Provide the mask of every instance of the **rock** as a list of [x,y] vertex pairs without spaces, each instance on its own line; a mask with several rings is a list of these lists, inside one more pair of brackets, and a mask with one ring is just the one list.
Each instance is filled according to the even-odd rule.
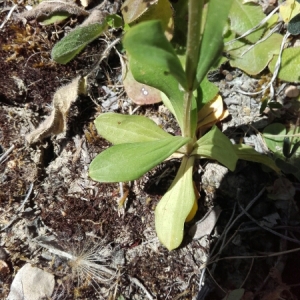
[[284,92],[286,97],[293,98],[295,98],[299,96],[300,92],[298,88],[296,86],[290,85],[290,86],[286,88],[285,92]]
[[53,292],[55,283],[54,277],[53,275],[35,267],[32,267],[28,262],[19,270],[12,283],[10,291],[7,300],[18,300],[24,299],[39,300],[47,298],[50,298]]

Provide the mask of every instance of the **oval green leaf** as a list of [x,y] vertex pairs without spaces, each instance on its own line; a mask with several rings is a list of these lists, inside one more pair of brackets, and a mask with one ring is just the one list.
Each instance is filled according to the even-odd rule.
[[47,17],[40,17],[38,20],[43,24],[41,25],[45,25],[57,24],[68,18],[71,15],[67,12],[54,12],[54,13]]
[[[235,31],[239,35],[243,34],[254,27],[262,21],[265,17],[261,6],[251,3],[244,3],[244,0],[234,0],[230,12],[229,17],[231,22],[230,23],[231,30]],[[262,27],[245,37],[249,41],[253,43],[257,42],[263,34],[265,29],[266,28]]]
[[114,113],[105,113],[96,118],[95,122],[94,122],[98,132],[100,135],[113,144],[134,143],[141,142],[145,142],[159,140],[172,137],[172,136],[158,126],[157,126],[155,122],[146,117],[134,115],[125,115]]
[[239,159],[255,162],[263,164],[274,170],[276,173],[280,172],[280,170],[277,166],[274,160],[271,159],[271,158],[256,151],[251,147],[244,144],[235,144],[237,145],[233,145],[234,150]]
[[70,32],[70,33],[56,44],[52,50],[51,55],[52,59],[59,63],[64,64],[68,63],[71,60],[80,52],[85,48],[87,44],[88,44],[100,36],[107,27],[106,20],[103,24],[97,23],[82,27],[79,27]]
[[[184,91],[182,85],[186,85],[186,77],[179,59],[176,55],[171,45],[165,37],[161,26],[158,21],[148,21],[131,28],[124,38],[124,44],[128,53],[130,54],[130,69],[134,77],[137,81],[155,88],[163,92],[166,97],[162,97],[163,102],[174,115],[181,129],[183,126],[182,121],[183,123]],[[174,68],[176,74],[171,73]]]
[[275,123],[268,125],[263,131],[263,137],[268,147],[272,152],[276,153],[283,158],[284,158],[283,153],[283,146],[284,138],[286,135],[286,128],[283,124],[279,123]]
[[191,139],[176,136],[160,140],[140,143],[135,143],[119,144],[111,147],[96,156],[90,165],[89,172],[89,176],[94,180],[101,182],[123,182],[137,179],[167,158],[182,146],[186,144]]
[[215,62],[220,55],[223,48],[223,31],[227,21],[229,12],[233,2],[234,1],[230,0],[222,1],[222,5],[219,0],[210,0],[208,6],[208,10],[204,29],[203,36],[201,43],[200,50],[199,62],[197,68],[197,73],[193,88],[194,89],[198,88],[199,85],[211,67]]
[[[161,70],[159,73],[164,76],[174,76],[183,88],[186,89],[187,85],[185,73],[179,60],[172,46],[165,36],[160,21],[148,21],[137,25],[130,29],[125,35],[123,42],[125,49],[129,54],[131,59],[136,61],[146,69],[150,68],[153,70]],[[134,77],[139,81],[136,77],[134,71],[132,70]]]
[[297,35],[300,34],[300,14],[298,14],[292,18],[288,24],[287,28],[288,32],[289,32],[293,35]]
[[[231,55],[230,65],[237,68],[241,69],[247,73],[251,75],[256,75],[263,71],[271,60],[273,56],[279,53],[282,40],[282,35],[274,32],[269,38],[253,47],[248,45],[238,41],[231,45],[231,50],[227,52]],[[252,47],[250,50],[243,54],[249,47]]]
[[234,171],[238,157],[235,153],[233,146],[229,139],[216,127],[218,126],[213,126],[213,128],[196,142],[195,148],[191,155],[196,155],[201,157],[205,157],[216,160],[228,168],[229,170]]
[[192,176],[194,161],[194,157],[184,157],[181,163],[181,165],[171,186],[159,202],[155,210],[155,226],[158,237],[162,244],[169,250],[177,248],[181,243],[183,239],[185,221],[193,206],[195,199],[195,194],[193,185]]
[[[289,48],[285,49],[282,53],[282,57],[280,69],[278,74],[278,78],[285,81],[292,82],[300,82],[300,47],[292,47],[294,48]],[[272,73],[274,72],[276,61],[277,63],[278,55],[275,55],[269,64],[269,68]]]

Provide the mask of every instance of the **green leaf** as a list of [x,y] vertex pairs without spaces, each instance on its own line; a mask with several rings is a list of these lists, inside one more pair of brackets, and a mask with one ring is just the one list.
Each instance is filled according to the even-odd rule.
[[197,96],[198,110],[200,110],[204,105],[210,101],[218,94],[219,90],[219,88],[213,83],[208,80],[206,76],[205,76],[203,80],[200,85],[200,86],[197,90]]
[[[252,3],[247,3],[243,4],[243,0],[234,0],[230,12],[229,16],[231,23],[231,29],[239,35],[241,35],[258,24],[265,18],[265,16],[260,5],[256,5]],[[258,29],[254,32],[247,36],[246,39],[252,43],[257,42],[263,34],[264,30],[264,27]]]
[[234,0],[219,1],[221,0],[210,0],[209,2],[208,9],[205,26],[200,48],[199,62],[197,68],[197,72],[196,79],[194,85],[194,89],[196,89],[203,79],[211,67],[220,55],[223,48],[223,31],[227,21],[229,12],[232,4]]
[[54,12],[54,13],[47,17],[43,17],[39,18],[39,20],[42,24],[46,26],[46,25],[50,25],[55,23],[57,24],[66,19],[71,15],[67,12],[61,12],[57,11],[59,12]]
[[121,182],[134,180],[139,178],[144,174],[167,158],[182,146],[187,143],[190,139],[177,136],[173,136],[171,137],[154,141],[138,143],[133,143],[119,144],[111,147],[96,156],[90,165],[89,172],[89,176],[94,180],[101,182]]
[[238,158],[234,151],[233,146],[230,141],[217,127],[218,126],[213,126],[211,130],[198,140],[195,145],[195,149],[193,150],[192,155],[196,155],[201,157],[205,157],[216,160],[228,168],[229,170],[234,171]]
[[[156,61],[155,56],[159,55],[160,51],[164,52],[165,51],[160,49],[157,54],[155,47],[151,47],[144,49],[142,45],[143,52],[136,55],[136,46],[140,44],[139,35],[147,36],[148,29],[151,31],[154,24],[156,35],[161,35],[161,39],[165,41],[171,47],[169,43],[165,38],[162,32],[158,22],[154,21],[155,22],[146,22],[138,25],[129,30],[129,33],[125,35],[124,43],[130,55],[129,62],[130,60],[130,68],[134,77],[137,81],[153,87],[163,92],[166,95],[161,97],[164,103],[174,115],[181,129],[182,128],[183,116],[183,108],[184,92],[177,80],[171,75],[169,71],[166,71],[167,66],[163,63],[158,66],[152,60]],[[138,29],[138,34],[133,37],[130,34],[128,40],[128,34],[129,34],[142,26],[141,33]],[[180,64],[178,57],[174,53],[176,64]],[[169,54],[170,64],[172,60],[170,56],[174,58],[173,54]],[[183,70],[181,64],[179,69]],[[151,43],[150,39],[147,43]],[[147,56],[142,54],[147,53]],[[182,76],[185,76],[184,72]]]
[[289,23],[288,24],[287,28],[288,32],[289,32],[293,35],[297,35],[300,34],[300,14],[297,15],[291,19]]
[[157,124],[148,118],[142,116],[130,115],[125,115],[114,113],[105,113],[96,118],[95,125],[99,134],[107,140],[113,144],[132,143],[152,141],[159,140],[166,138],[172,137],[172,136],[156,125]]
[[65,37],[56,44],[53,48],[51,54],[52,59],[59,63],[64,64],[68,63],[71,60],[80,52],[85,48],[87,44],[88,44],[100,36],[107,27],[106,20],[103,24],[97,23],[86,26],[76,28],[72,31]]
[[[263,71],[271,60],[273,56],[279,53],[282,40],[282,35],[274,33],[269,38],[253,47],[248,45],[245,45],[244,43],[237,41],[231,46],[231,50],[227,52],[231,55],[230,65],[237,68],[241,69],[251,75],[256,75]],[[252,47],[249,51],[243,55],[241,54],[250,47]]]
[[285,173],[288,174],[296,174],[299,170],[299,164],[298,162],[298,167],[295,165],[291,164],[291,163],[280,158],[276,158],[275,161],[277,167]]
[[271,158],[256,151],[251,147],[244,144],[235,144],[237,145],[233,145],[234,150],[239,159],[255,162],[263,164],[267,166],[272,169],[278,173],[280,170],[277,166],[274,160],[271,159]]
[[268,147],[272,152],[276,153],[283,158],[284,158],[283,153],[283,146],[284,138],[286,134],[286,129],[284,125],[280,123],[275,123],[268,125],[263,131],[263,137]]
[[113,15],[108,15],[106,19],[108,25],[112,28],[118,28],[123,26],[123,22],[122,18],[119,15],[115,14],[111,14]]
[[186,50],[186,46],[187,28],[188,23],[186,19],[186,17],[188,14],[188,0],[178,0],[180,1],[172,2],[172,6],[175,12],[174,17],[174,21],[176,25],[174,29],[174,37],[172,41],[173,45],[179,45],[180,47],[178,48]]
[[[130,29],[125,35],[123,42],[125,48],[132,60],[136,61],[145,68],[145,72],[147,72],[149,68],[159,72],[160,76],[167,77],[171,75],[177,80],[185,90],[187,87],[186,76],[179,60],[172,46],[166,38],[163,31],[160,21],[148,21],[137,25]],[[139,81],[136,77],[134,71],[132,70],[135,79]]]
[[243,297],[245,290],[242,288],[238,289],[236,289],[229,292],[230,293],[226,295],[222,300],[241,300]]
[[294,17],[298,14],[300,13],[300,8],[299,1],[291,0],[287,0],[280,4],[279,8],[279,12],[282,19],[285,23],[287,23]]
[[155,210],[155,226],[158,237],[162,244],[169,250],[177,248],[182,242],[184,231],[184,224],[186,219],[193,207],[195,199],[195,195],[192,178],[194,161],[194,157],[184,157],[181,163],[181,165],[175,178],[171,186],[159,202]]
[[[290,82],[300,82],[300,47],[295,47],[291,48],[288,48],[282,51],[282,59],[280,68],[279,73],[277,77],[282,80]],[[269,64],[269,68],[272,73],[274,72],[276,61],[277,63],[278,55],[275,55]]]

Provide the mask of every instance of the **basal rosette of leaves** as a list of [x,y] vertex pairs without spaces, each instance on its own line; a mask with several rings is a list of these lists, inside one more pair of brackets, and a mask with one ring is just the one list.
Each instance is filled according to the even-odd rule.
[[[102,182],[112,182],[129,181],[137,179],[157,165],[170,157],[181,157],[181,164],[174,180],[166,193],[159,202],[155,210],[155,226],[160,242],[170,250],[177,248],[181,244],[184,234],[184,223],[192,219],[197,211],[198,194],[195,190],[192,177],[195,159],[207,158],[219,161],[233,172],[239,156],[247,160],[258,161],[265,164],[278,171],[273,161],[261,155],[251,148],[246,146],[234,146],[215,124],[229,114],[223,108],[222,100],[210,86],[205,77],[208,71],[223,49],[223,29],[227,21],[229,11],[232,1],[214,0],[208,1],[208,6],[205,25],[201,30],[201,18],[204,1],[190,0],[188,4],[188,27],[187,42],[183,67],[180,58],[167,38],[160,21],[154,20],[141,23],[129,29],[124,38],[123,44],[130,57],[129,68],[135,80],[141,83],[161,91],[164,105],[172,112],[180,127],[183,136],[173,136],[166,132],[149,119],[143,116],[125,115],[110,113],[100,115],[95,121],[96,128],[100,135],[114,144],[94,158],[89,168],[89,174],[92,179]],[[210,102],[208,97],[214,97]]]

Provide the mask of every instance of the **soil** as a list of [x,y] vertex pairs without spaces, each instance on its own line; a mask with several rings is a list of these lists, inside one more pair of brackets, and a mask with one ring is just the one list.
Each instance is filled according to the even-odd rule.
[[[72,104],[68,117],[66,133],[49,137],[34,145],[29,145],[25,138],[51,111],[52,96],[58,88],[94,67],[108,43],[121,35],[119,31],[110,32],[106,39],[98,39],[90,44],[72,61],[64,66],[51,61],[50,53],[53,46],[63,35],[66,26],[74,27],[80,22],[80,18],[63,25],[42,26],[34,20],[26,23],[16,15],[25,9],[21,3],[0,31],[0,150],[2,154],[14,147],[0,163],[0,299],[6,299],[11,289],[12,281],[22,266],[28,263],[55,276],[55,287],[51,299],[222,299],[234,291],[244,291],[243,299],[300,299],[300,252],[292,252],[284,255],[285,251],[300,248],[299,183],[293,176],[281,177],[263,169],[259,164],[240,161],[234,173],[214,162],[201,160],[195,169],[194,182],[200,193],[199,208],[195,219],[186,225],[185,237],[181,247],[170,252],[162,246],[156,237],[154,222],[155,207],[175,176],[179,165],[177,160],[165,162],[134,182],[122,184],[128,198],[121,204],[119,184],[103,184],[92,181],[88,176],[88,167],[93,157],[111,145],[97,134],[93,122],[100,113],[111,111],[149,116],[169,132],[176,133],[178,129],[172,116],[161,104],[138,106],[129,99],[123,89],[120,60],[114,48],[89,80],[89,96],[81,96]],[[260,78],[252,78],[227,64],[222,66],[215,81],[231,115],[219,125],[225,134],[237,142],[241,139],[257,148],[263,146],[256,134],[275,119],[273,112],[259,113],[261,96],[254,98],[235,92],[240,85],[250,93],[259,88]],[[212,207],[220,207],[221,213],[217,222],[206,235],[195,239],[189,233]],[[112,272],[111,276],[104,272],[89,273],[81,267],[79,259],[71,264],[60,251],[86,260],[89,251]],[[0,1],[0,25],[4,21],[13,2]],[[285,195],[291,190],[295,191],[294,196],[283,199],[271,200],[270,196],[277,188]],[[296,115],[286,113],[281,116],[280,122],[296,122]],[[278,101],[285,101],[283,83],[277,82]],[[232,294],[233,299],[242,299]]]

